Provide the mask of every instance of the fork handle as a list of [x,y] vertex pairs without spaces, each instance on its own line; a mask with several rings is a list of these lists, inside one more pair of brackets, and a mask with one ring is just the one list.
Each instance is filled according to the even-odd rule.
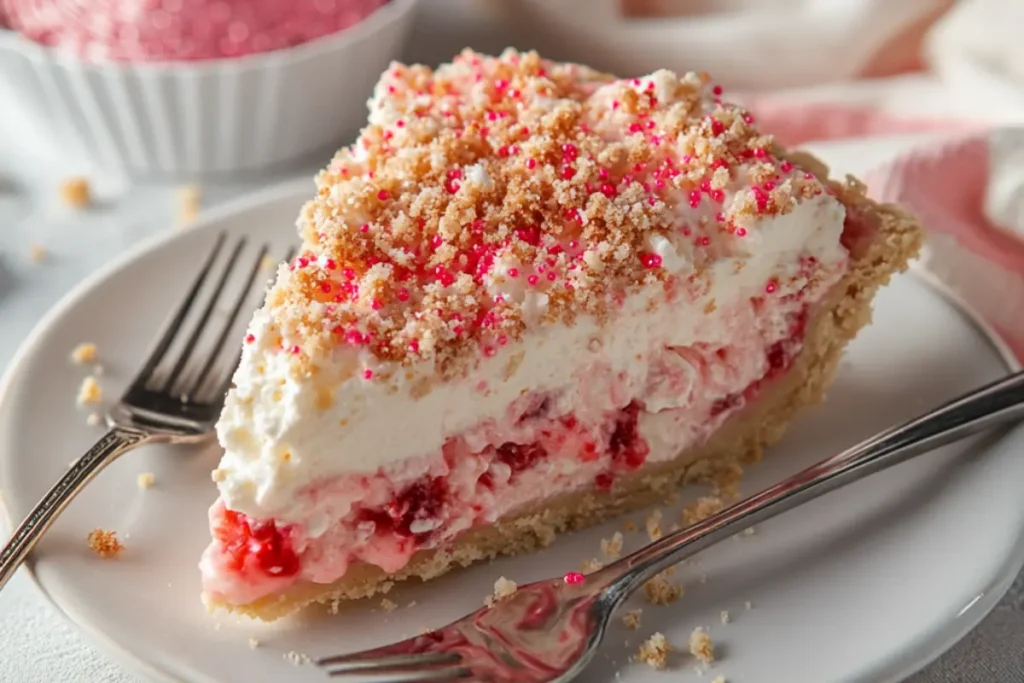
[[1024,418],[1024,372],[1018,372],[943,405],[900,426],[888,429],[838,454],[809,467],[794,475],[691,526],[664,537],[601,571],[611,598],[617,604],[657,573],[746,528],[773,517],[845,485],[939,447],[967,437],[990,427]]
[[122,454],[139,446],[151,438],[148,434],[135,429],[120,427],[113,427],[71,466],[14,531],[12,536],[0,552],[0,590],[4,586],[54,520],[78,493],[96,474]]

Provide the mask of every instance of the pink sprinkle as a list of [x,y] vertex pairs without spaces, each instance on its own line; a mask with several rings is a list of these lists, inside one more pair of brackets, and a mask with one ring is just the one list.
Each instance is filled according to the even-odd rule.
[[740,227],[739,227],[735,230],[735,234],[739,237],[741,237],[746,236],[747,232],[746,228]]
[[792,163],[787,160],[783,160],[780,165],[780,170],[787,173],[791,171],[793,167]]
[[372,310],[380,310],[382,307],[382,302],[378,299],[374,298],[371,302],[371,306]]
[[556,278],[556,274],[553,272],[548,272],[546,276],[548,280],[553,282]]
[[509,268],[507,271],[508,276],[512,278],[516,278],[519,274],[518,269],[513,267],[514,268]]
[[397,298],[401,301],[407,301],[409,298],[409,291],[405,288],[401,288],[397,294]]
[[639,133],[643,131],[642,125],[638,122],[633,122],[635,123],[631,123],[628,129],[630,133]]
[[719,96],[722,95],[723,91],[722,87],[717,85],[712,88],[713,95]]
[[374,373],[371,369],[368,369],[364,370],[363,375],[364,379],[368,380],[372,379]]
[[701,192],[697,189],[695,189],[690,192],[689,197],[689,205],[693,208],[698,208],[701,202],[702,197]]
[[527,168],[531,169],[531,170],[536,168],[537,163],[535,159],[531,158],[526,160],[526,164]]
[[662,267],[662,258],[659,254],[647,253],[641,256],[641,261],[645,268],[653,269]]
[[497,342],[499,346],[503,346],[507,345],[508,341],[508,340],[507,336],[503,335],[501,335],[497,338]]
[[765,289],[765,291],[769,294],[776,292],[777,287],[774,281],[768,283]]
[[301,349],[299,345],[295,345],[290,348],[292,354],[296,355],[300,353],[301,353]]
[[419,353],[419,346],[418,339],[413,338],[409,343],[408,347],[411,352],[415,353]]
[[389,191],[382,189],[377,193],[377,198],[381,201],[386,201],[390,196]]
[[252,344],[255,340],[255,336],[252,334],[247,334],[245,338],[245,342],[248,344]]
[[370,228],[369,224],[362,224],[360,227],[360,231],[364,233],[368,232]]
[[536,275],[530,275],[527,279],[529,285],[533,286],[537,285],[539,281],[539,277]]
[[572,585],[577,585],[581,584],[585,582],[586,578],[582,573],[576,572],[569,572],[564,575],[563,579],[565,583]]

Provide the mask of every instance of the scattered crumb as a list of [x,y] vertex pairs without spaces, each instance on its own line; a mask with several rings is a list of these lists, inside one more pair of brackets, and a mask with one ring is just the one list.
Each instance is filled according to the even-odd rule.
[[506,598],[514,594],[518,588],[517,583],[502,576],[497,579],[494,585],[494,589],[493,594],[486,597],[483,604],[490,606],[496,602]]
[[140,473],[137,477],[137,484],[138,488],[144,490],[152,487],[155,483],[155,475],[151,473],[148,472],[144,473]]
[[751,610],[753,607],[752,603],[750,601],[746,601],[744,605],[745,609],[747,610]]
[[202,188],[198,185],[186,185],[178,188],[178,227],[184,227],[194,222],[198,216],[200,208],[202,195]]
[[580,566],[580,571],[584,574],[591,574],[599,570],[603,567],[603,563],[599,560],[595,559],[590,559],[582,562]]
[[616,531],[610,539],[601,539],[601,548],[602,554],[609,558],[618,558],[621,554],[623,546],[623,533]]
[[751,536],[755,534],[757,529],[753,526],[751,526],[741,532],[743,536]]
[[428,634],[433,633],[434,629],[427,627],[421,627],[418,632],[418,635],[426,635]]
[[715,661],[714,654],[714,644],[707,632],[702,627],[697,627],[692,631],[689,641],[689,647],[690,653],[700,661],[703,665],[709,665]]
[[92,413],[87,416],[86,420],[87,426],[99,426],[102,422],[102,416],[98,413]]
[[683,590],[681,586],[669,580],[666,575],[666,572],[662,572],[651,579],[644,584],[644,592],[647,599],[651,604],[658,605],[663,605],[673,603],[683,594]]
[[637,630],[640,626],[642,611],[641,609],[629,610],[623,615],[622,622],[627,629],[633,630]]
[[90,532],[87,537],[87,541],[91,549],[98,555],[103,558],[107,559],[115,557],[123,550],[123,546],[118,539],[116,532],[97,528]]
[[339,598],[334,598],[331,602],[328,608],[329,613],[332,615],[337,615],[339,612],[341,601]]
[[660,670],[666,667],[668,653],[671,649],[664,635],[660,632],[656,632],[641,644],[635,660],[648,664],[652,668]]
[[414,600],[415,601],[410,601],[407,606],[407,608],[412,608],[416,606],[417,604],[418,603]]
[[39,244],[32,244],[29,248],[29,258],[34,263],[40,263],[46,259],[48,255],[47,249],[43,246]]
[[720,618],[722,625],[730,623],[731,619],[730,613],[726,610],[722,610],[720,613]]
[[78,393],[77,401],[79,405],[92,404],[99,403],[102,399],[102,390],[96,378],[92,376],[86,376],[83,380]]
[[71,354],[71,358],[74,363],[81,365],[94,362],[97,355],[96,345],[92,343],[79,343],[73,350]]
[[98,364],[93,367],[93,374],[98,377],[103,376],[104,374],[104,369],[102,365]]
[[311,663],[311,660],[308,655],[294,651],[290,651],[284,654],[284,658],[292,664],[297,666]]
[[382,608],[387,612],[392,612],[397,609],[398,605],[394,602],[389,599],[385,598],[380,603]]
[[264,271],[269,271],[273,269],[277,264],[275,260],[269,255],[264,255],[260,263],[260,269]]
[[727,683],[727,681],[725,677],[721,675],[720,675],[711,681],[711,683]]
[[660,524],[663,516],[660,509],[655,509],[646,519],[645,525],[647,533],[651,541],[655,541],[662,537],[662,532]]
[[250,649],[254,649],[258,648],[261,644],[259,640],[251,637],[248,642]]
[[637,528],[635,523],[631,520],[626,520],[623,525],[623,530],[627,532],[631,532],[636,531]]
[[83,208],[87,207],[92,203],[90,186],[88,179],[81,177],[71,177],[62,182],[59,193],[60,199],[64,205],[75,208]]
[[707,496],[700,498],[692,504],[685,507],[682,512],[682,521],[684,525],[688,526],[704,520],[720,511],[725,507],[725,503],[720,497],[714,496]]
[[223,625],[219,622],[214,622],[213,627],[214,631],[219,631],[221,630]]

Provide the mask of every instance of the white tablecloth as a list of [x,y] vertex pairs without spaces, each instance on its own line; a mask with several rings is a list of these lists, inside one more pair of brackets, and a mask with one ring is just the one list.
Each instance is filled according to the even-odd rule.
[[[77,215],[58,210],[56,183],[70,171],[55,164],[26,161],[25,148],[13,148],[15,140],[0,133],[0,370],[6,366],[19,344],[47,309],[84,277],[142,238],[172,228],[176,205],[175,188],[154,186],[128,188],[122,185],[98,186],[104,201],[100,208]],[[45,602],[26,575],[20,572],[0,594],[0,683],[139,683],[95,650]],[[915,683],[1011,683],[1024,680],[1024,576],[1020,577],[997,609],[967,638],[911,681]],[[428,21],[419,25],[413,56],[428,62],[451,56],[466,41],[453,35],[470,35],[472,47],[496,52],[506,40],[498,28],[475,22],[474,14],[462,14],[465,25],[440,27]],[[208,206],[255,187],[251,185],[204,187],[204,205]],[[30,244],[45,244],[51,253],[48,262],[36,265],[29,260]],[[445,4],[472,5],[468,0],[444,0]],[[311,175],[311,169],[296,175]]]

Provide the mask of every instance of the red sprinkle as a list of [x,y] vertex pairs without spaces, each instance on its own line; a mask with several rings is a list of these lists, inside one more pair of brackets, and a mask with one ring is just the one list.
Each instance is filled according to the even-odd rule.
[[363,375],[364,379],[368,380],[372,379],[374,373],[371,369],[368,369],[364,370]]
[[246,335],[245,340],[246,344],[253,344],[255,340],[255,336],[251,333]]
[[581,584],[585,582],[586,578],[582,573],[576,572],[569,572],[564,575],[563,579],[565,583],[572,585],[576,585]]
[[377,198],[381,201],[386,201],[391,196],[387,190],[381,189],[377,194]]

